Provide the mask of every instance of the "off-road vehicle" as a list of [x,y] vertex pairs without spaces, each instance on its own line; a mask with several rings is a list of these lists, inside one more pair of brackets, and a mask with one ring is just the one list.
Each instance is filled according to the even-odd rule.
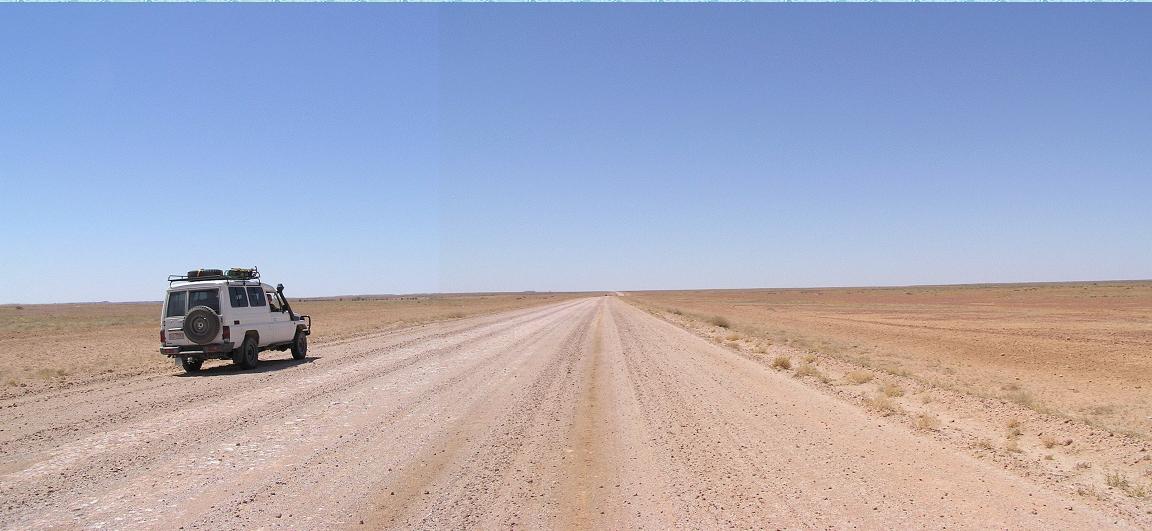
[[186,275],[173,275],[168,278],[169,283],[162,312],[160,337],[162,354],[178,360],[186,372],[199,372],[205,359],[230,359],[241,368],[252,369],[257,365],[259,352],[269,350],[290,350],[294,359],[305,359],[307,351],[307,339],[312,329],[310,316],[294,314],[283,292],[283,284],[273,287],[260,281],[260,274],[256,268],[234,268],[226,271],[215,269],[190,270]]

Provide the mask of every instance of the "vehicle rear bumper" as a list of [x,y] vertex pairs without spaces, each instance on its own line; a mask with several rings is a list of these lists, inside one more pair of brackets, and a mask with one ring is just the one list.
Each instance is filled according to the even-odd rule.
[[180,346],[163,346],[159,349],[161,354],[171,357],[194,356],[212,356],[230,353],[234,347],[234,343],[230,342],[202,345]]

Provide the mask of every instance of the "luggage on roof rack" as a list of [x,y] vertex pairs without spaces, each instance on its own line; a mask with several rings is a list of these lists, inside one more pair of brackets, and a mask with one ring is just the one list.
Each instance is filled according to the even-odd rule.
[[183,281],[187,281],[191,282],[213,280],[255,280],[260,278],[259,270],[255,267],[250,268],[230,268],[226,272],[220,269],[200,269],[188,271],[187,276],[169,275],[168,282]]
[[231,268],[226,273],[227,278],[235,280],[247,280],[258,279],[260,275],[256,267],[251,268]]

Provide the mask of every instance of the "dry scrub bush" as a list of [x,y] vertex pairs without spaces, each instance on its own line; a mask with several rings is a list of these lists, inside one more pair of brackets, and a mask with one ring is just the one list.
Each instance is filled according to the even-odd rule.
[[867,383],[873,380],[874,376],[871,372],[858,370],[856,371],[852,371],[846,374],[844,378],[849,382],[856,384],[862,384]]
[[714,316],[707,321],[713,325],[718,327],[727,329],[731,327],[730,321],[726,318],[722,316]]
[[676,315],[683,315],[683,313],[680,309],[676,308],[672,308],[667,311],[670,313]]
[[874,396],[865,400],[865,404],[881,413],[882,416],[887,416],[897,412],[898,410],[895,404],[886,395],[879,393]]
[[1013,438],[1010,438],[1005,445],[1005,449],[1010,452],[1015,453],[1019,453],[1023,451],[1019,446],[1017,439]]
[[1147,498],[1149,495],[1149,487],[1131,482],[1128,478],[1118,471],[1106,472],[1105,479],[1107,486],[1119,489],[1130,497],[1137,498]]
[[728,341],[737,341],[743,338],[740,334],[732,333],[727,335],[725,339]]
[[1022,435],[1021,425],[1018,419],[1010,419],[1007,423],[1007,437],[1010,439],[1016,439]]
[[883,382],[879,388],[881,393],[888,397],[902,397],[906,392],[897,384],[889,382]]
[[814,366],[808,363],[804,363],[795,371],[795,376],[799,377],[809,376],[827,384],[829,381],[828,377],[825,375]]
[[772,360],[771,367],[775,368],[787,370],[791,368],[791,362],[789,358],[785,356],[778,356]]
[[934,416],[930,414],[922,413],[916,417],[916,428],[925,431],[937,431],[940,427],[940,421]]
[[976,442],[976,446],[979,448],[988,450],[993,448],[993,444],[991,440],[987,438],[982,438]]
[[1056,439],[1049,435],[1045,435],[1041,437],[1041,441],[1045,448],[1053,448],[1057,443]]
[[802,358],[805,363],[812,363],[816,361],[816,356],[813,354],[810,353],[805,355]]

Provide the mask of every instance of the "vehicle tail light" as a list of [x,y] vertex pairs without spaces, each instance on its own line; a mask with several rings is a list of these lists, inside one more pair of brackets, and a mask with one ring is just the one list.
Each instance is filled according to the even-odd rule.
[[160,332],[160,336],[161,344],[167,343],[166,342],[166,337],[165,332],[162,328]]
[[230,339],[230,328],[227,326],[223,326],[222,329],[222,337],[223,341],[229,341]]

